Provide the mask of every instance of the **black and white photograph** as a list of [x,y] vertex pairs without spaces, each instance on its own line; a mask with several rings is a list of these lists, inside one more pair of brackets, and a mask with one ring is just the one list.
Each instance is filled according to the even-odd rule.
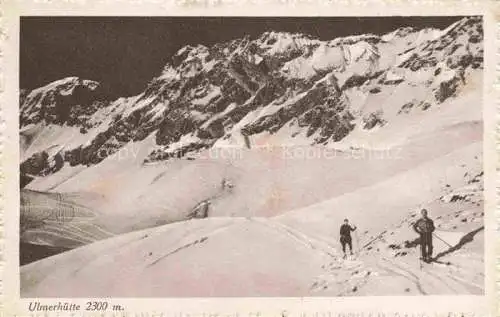
[[20,296],[24,298],[107,298],[336,297],[450,295],[482,295],[486,294],[484,166],[484,16],[392,16],[231,17],[225,16],[21,16],[19,24],[19,211],[19,252]]

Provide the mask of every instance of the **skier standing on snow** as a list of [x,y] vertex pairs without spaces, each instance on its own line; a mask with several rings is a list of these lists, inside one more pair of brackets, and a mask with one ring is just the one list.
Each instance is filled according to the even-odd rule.
[[340,228],[340,241],[342,246],[342,250],[344,254],[344,258],[346,258],[346,245],[348,245],[349,246],[350,254],[353,255],[352,247],[352,243],[351,232],[352,231],[356,230],[356,226],[351,226],[349,223],[348,219],[344,219],[344,223]]
[[435,229],[433,221],[428,217],[428,213],[426,209],[422,209],[421,212],[422,217],[418,220],[417,220],[413,226],[413,228],[420,236],[421,254],[421,258],[427,263],[431,262],[432,258],[433,247],[432,242],[432,235]]

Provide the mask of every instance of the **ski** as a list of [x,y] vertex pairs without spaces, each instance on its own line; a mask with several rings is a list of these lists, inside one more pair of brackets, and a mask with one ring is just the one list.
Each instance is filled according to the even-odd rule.
[[436,260],[432,260],[426,263],[431,264],[432,264],[444,266],[450,266],[451,264],[451,262],[447,261],[440,261]]

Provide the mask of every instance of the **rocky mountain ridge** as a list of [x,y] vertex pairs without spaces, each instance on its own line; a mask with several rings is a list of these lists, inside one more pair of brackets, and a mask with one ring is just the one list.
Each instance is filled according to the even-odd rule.
[[[363,132],[390,124],[395,116],[404,116],[438,106],[456,95],[472,73],[483,65],[482,22],[480,18],[468,17],[453,24],[445,30],[402,28],[381,36],[368,34],[322,41],[306,35],[277,32],[267,32],[255,39],[246,37],[208,47],[201,45],[184,47],[175,54],[159,75],[151,81],[143,92],[135,96],[106,101],[99,89],[99,83],[74,77],[66,78],[20,95],[21,153],[21,172],[27,179],[23,186],[33,178],[56,173],[65,166],[93,166],[132,142],[140,142],[148,138],[154,140],[144,163],[162,161],[217,146],[253,146],[243,141],[281,132],[293,139],[300,136],[309,143],[335,146],[355,130]],[[387,102],[403,88],[417,91],[411,98],[396,106],[366,107],[366,101],[373,96],[383,96]],[[52,137],[69,131],[73,134],[71,140]]]

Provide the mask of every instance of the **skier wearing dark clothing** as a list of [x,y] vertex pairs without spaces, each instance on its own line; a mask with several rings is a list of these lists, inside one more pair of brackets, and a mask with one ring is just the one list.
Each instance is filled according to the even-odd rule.
[[342,246],[342,250],[344,254],[344,259],[346,256],[346,245],[350,246],[349,247],[350,253],[352,255],[353,253],[352,248],[352,244],[351,231],[352,231],[356,230],[356,226],[351,226],[349,223],[348,219],[344,219],[344,223],[340,228],[340,242]]
[[418,220],[417,220],[413,226],[413,228],[420,236],[421,253],[421,257],[425,262],[429,263],[432,258],[433,249],[432,240],[432,235],[435,229],[433,221],[428,217],[426,209],[422,209],[421,213],[422,217]]

